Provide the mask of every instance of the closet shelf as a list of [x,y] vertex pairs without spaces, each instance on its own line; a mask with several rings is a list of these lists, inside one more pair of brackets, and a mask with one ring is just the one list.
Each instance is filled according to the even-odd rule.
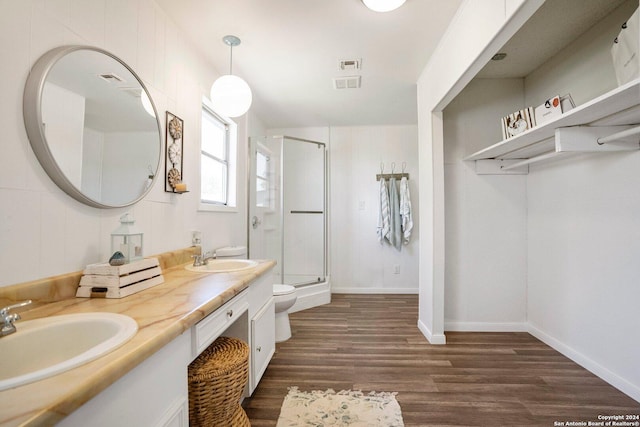
[[500,166],[504,170],[518,168],[534,162],[546,160],[561,154],[583,152],[640,150],[640,79],[636,79],[565,113],[556,119],[535,127],[509,139],[499,142],[466,157],[464,161],[491,159],[501,160],[505,159],[522,160],[518,162],[509,162],[509,166]]

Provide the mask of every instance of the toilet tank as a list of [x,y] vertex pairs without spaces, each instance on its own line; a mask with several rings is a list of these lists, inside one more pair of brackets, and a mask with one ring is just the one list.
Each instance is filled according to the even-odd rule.
[[246,246],[226,246],[228,247],[223,247],[216,250],[216,258],[220,259],[246,259],[247,250]]

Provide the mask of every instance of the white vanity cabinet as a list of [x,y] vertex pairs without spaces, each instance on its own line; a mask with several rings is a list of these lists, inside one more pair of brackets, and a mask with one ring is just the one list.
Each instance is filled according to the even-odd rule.
[[99,394],[57,424],[64,427],[83,427],[89,424],[93,427],[129,426],[188,427],[188,365],[219,336],[233,336],[248,342],[250,346],[248,393],[253,393],[275,351],[275,316],[272,292],[272,272],[268,271],[251,283],[249,287],[186,331]]
[[191,358],[190,345],[191,341],[189,330],[175,339],[124,376],[61,421],[57,426],[70,427],[85,427],[89,424],[93,427],[133,426],[188,427],[188,393],[187,368]]
[[273,275],[271,270],[253,282],[249,289],[250,344],[251,348],[250,361],[249,390],[249,394],[253,393],[266,369],[275,351],[275,311],[273,295]]

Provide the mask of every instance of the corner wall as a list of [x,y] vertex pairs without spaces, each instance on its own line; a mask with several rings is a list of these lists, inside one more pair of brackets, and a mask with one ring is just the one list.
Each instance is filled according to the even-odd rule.
[[524,104],[524,79],[474,79],[444,110],[444,163],[446,224],[445,229],[445,331],[526,331],[527,271],[527,204],[526,175],[480,175],[475,172],[475,162],[464,162],[462,158],[501,139],[500,118]]

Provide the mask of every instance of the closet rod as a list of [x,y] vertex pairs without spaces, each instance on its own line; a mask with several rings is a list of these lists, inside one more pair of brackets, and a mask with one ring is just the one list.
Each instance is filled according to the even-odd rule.
[[597,143],[600,145],[629,137],[640,134],[640,126],[638,126],[622,131],[621,131],[606,137],[602,137],[597,139]]
[[545,160],[551,158],[555,157],[558,153],[554,151],[546,153],[527,159],[525,159],[519,162],[514,163],[510,165],[499,167],[503,170],[507,170],[512,169]]
[[404,177],[408,179],[409,179],[409,174],[407,173],[393,173],[391,174],[376,174],[376,180],[379,181],[383,178],[385,179],[389,179],[394,178],[398,180],[402,179]]

